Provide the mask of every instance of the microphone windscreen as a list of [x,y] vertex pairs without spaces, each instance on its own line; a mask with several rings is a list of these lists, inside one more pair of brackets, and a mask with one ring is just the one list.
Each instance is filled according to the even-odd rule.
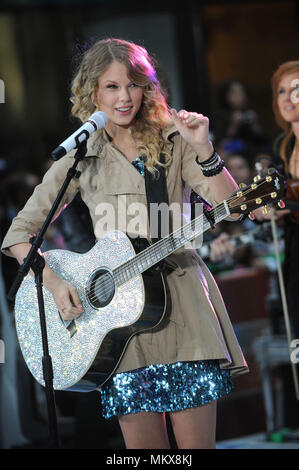
[[101,129],[102,128],[107,124],[108,118],[106,114],[102,111],[98,111],[94,113],[93,113],[88,120],[88,121],[92,121],[96,126],[97,129]]

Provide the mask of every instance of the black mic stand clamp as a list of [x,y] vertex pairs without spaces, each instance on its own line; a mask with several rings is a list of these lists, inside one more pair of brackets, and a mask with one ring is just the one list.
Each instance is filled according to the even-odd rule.
[[81,173],[76,168],[78,164],[85,156],[87,149],[85,140],[81,143],[77,142],[77,151],[74,157],[74,164],[68,171],[65,180],[41,229],[37,236],[30,239],[32,246],[27,256],[19,269],[15,280],[8,294],[8,299],[13,300],[18,290],[23,279],[28,273],[31,267],[35,275],[35,281],[37,292],[41,329],[41,334],[43,351],[42,364],[45,386],[48,416],[50,439],[49,448],[60,448],[57,426],[57,422],[55,400],[53,381],[54,377],[51,357],[49,353],[43,293],[43,270],[45,266],[45,260],[38,252],[42,244],[44,235],[54,216],[65,193],[70,182],[74,178],[79,178]]

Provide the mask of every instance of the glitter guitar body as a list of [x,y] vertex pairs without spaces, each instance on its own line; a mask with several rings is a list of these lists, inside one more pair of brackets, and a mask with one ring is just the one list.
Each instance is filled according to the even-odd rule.
[[[117,231],[109,232],[86,254],[78,254],[63,250],[51,250],[44,253],[45,260],[56,274],[69,282],[77,289],[85,311],[78,319],[65,322],[60,315],[51,293],[44,287],[44,298],[49,350],[52,359],[54,378],[53,385],[55,390],[91,391],[99,388],[109,379],[116,369],[132,336],[164,323],[167,318],[166,312],[170,311],[170,302],[167,293],[167,284],[161,272],[150,269],[172,253],[203,233],[211,227],[211,223],[216,224],[232,213],[246,213],[270,201],[273,202],[281,198],[284,192],[284,180],[274,169],[268,176],[239,190],[227,200],[219,204],[207,214],[202,214],[173,233],[136,254],[130,240],[124,233]],[[37,297],[34,278],[29,275],[23,280],[16,297],[15,314],[17,335],[24,358],[29,369],[38,382],[44,386],[42,363],[42,345]]]
[[[44,298],[49,350],[52,359],[54,376],[54,388],[58,390],[91,391],[103,385],[116,368],[132,335],[157,325],[163,318],[167,305],[166,286],[162,273],[150,269],[122,284],[125,273],[117,269],[112,283],[109,277],[104,280],[110,289],[106,298],[98,299],[94,292],[97,285],[93,279],[100,270],[102,277],[135,256],[135,252],[129,239],[123,232],[108,232],[88,253],[78,254],[63,250],[51,250],[44,253],[45,260],[57,275],[67,280],[77,289],[85,311],[77,320],[63,321],[50,292],[44,286]],[[42,345],[40,331],[39,314],[34,277],[26,276],[17,294],[15,307],[16,313],[16,327],[20,346],[28,367],[37,381],[44,385],[42,366]],[[108,303],[106,306],[98,306],[97,302]]]

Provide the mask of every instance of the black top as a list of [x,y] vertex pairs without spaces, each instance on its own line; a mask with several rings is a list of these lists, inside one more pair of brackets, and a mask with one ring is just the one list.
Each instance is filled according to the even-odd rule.
[[[299,309],[298,311],[299,300],[299,225],[295,223],[291,215],[286,215],[284,219],[285,243],[285,256],[283,268],[284,272],[284,281],[286,289],[288,308],[293,329],[292,334],[293,338],[299,338]],[[279,155],[280,146],[285,133],[283,133],[278,137],[274,143],[275,156],[272,163],[277,170],[288,179],[293,178],[290,173],[286,172],[284,163],[282,159]],[[293,135],[287,147],[286,155],[289,163],[295,144],[295,136]]]

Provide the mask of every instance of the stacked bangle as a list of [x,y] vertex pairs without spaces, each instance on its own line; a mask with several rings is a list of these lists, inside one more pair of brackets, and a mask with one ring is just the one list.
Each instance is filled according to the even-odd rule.
[[207,177],[214,176],[218,174],[222,171],[225,164],[224,162],[214,149],[214,151],[212,155],[209,159],[202,162],[198,159],[198,156],[196,156],[196,162],[201,168],[203,175]]

